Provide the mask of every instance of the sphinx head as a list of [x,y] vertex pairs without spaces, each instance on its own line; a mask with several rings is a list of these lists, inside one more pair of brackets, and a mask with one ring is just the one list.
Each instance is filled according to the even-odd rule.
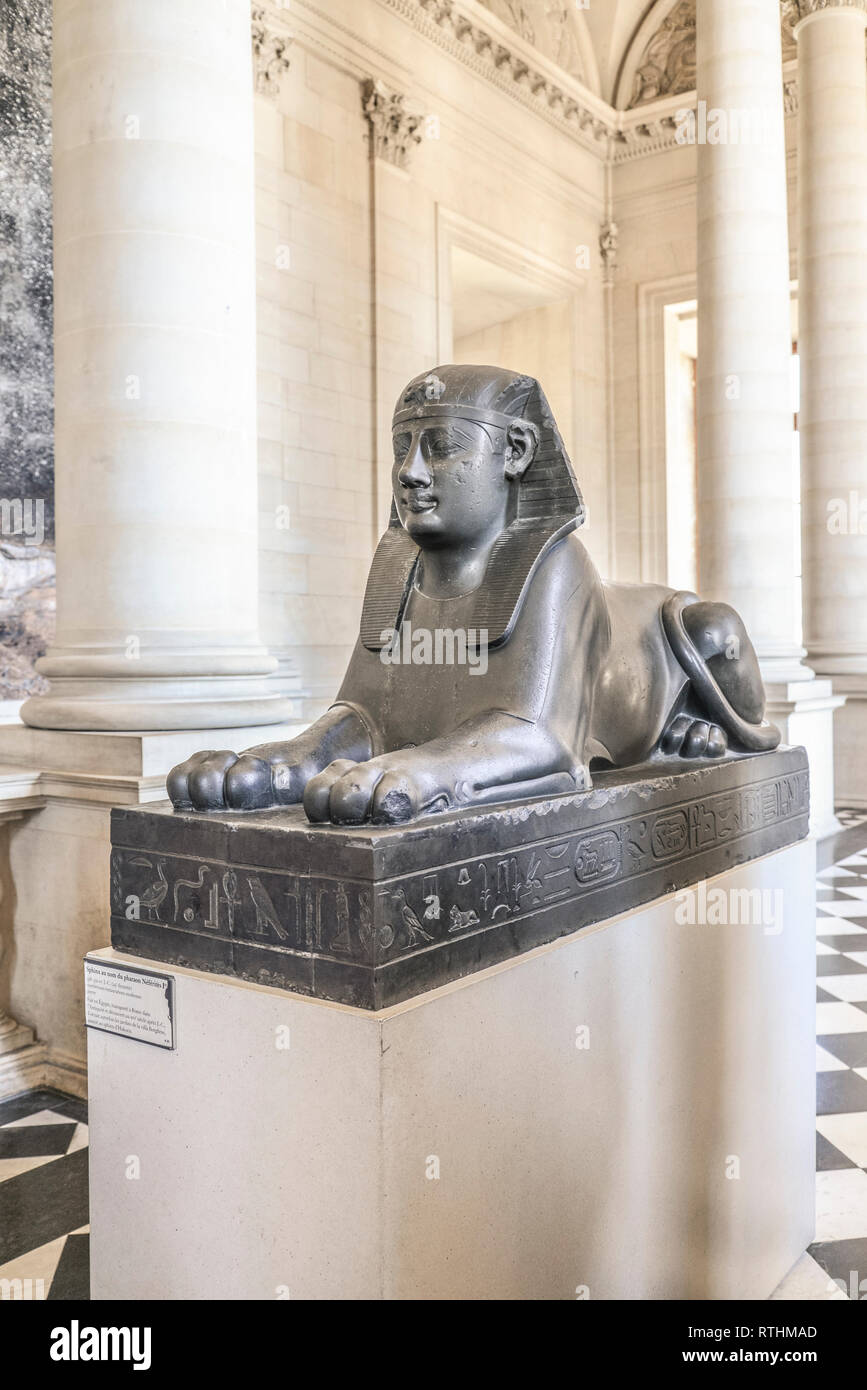
[[395,505],[399,521],[420,548],[471,544],[501,534],[517,516],[519,485],[533,461],[539,444],[540,428],[522,413],[531,379],[496,368],[442,367],[414,380],[402,394],[395,412],[393,431],[394,462],[392,479]]
[[477,625],[489,631],[489,649],[508,640],[532,574],[548,550],[584,520],[584,505],[568,456],[542,387],[535,378],[499,367],[447,365],[417,376],[402,392],[393,415],[393,500],[389,525],[374,555],[362,610],[361,641],[368,650],[382,650],[384,629],[398,629],[422,550],[438,547],[483,548],[488,554],[484,577],[476,592]]

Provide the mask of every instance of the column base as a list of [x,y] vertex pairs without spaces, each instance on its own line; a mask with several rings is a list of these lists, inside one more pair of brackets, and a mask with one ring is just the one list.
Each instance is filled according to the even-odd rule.
[[0,1018],[0,1058],[5,1058],[9,1054],[34,1043],[34,1035],[32,1030],[20,1024],[14,1019],[8,1016]]
[[[725,902],[746,891],[785,904],[778,925],[688,925],[674,893],[386,1010],[373,1012],[106,950],[95,957],[170,974],[176,979],[176,1046],[174,1052],[90,1030],[92,1287],[94,1299],[201,1299],[206,1268],[208,1298],[346,1300],[766,1299],[805,1249],[814,1233],[814,844],[807,839],[708,880]],[[117,1158],[121,1146],[141,1158],[141,1181],[130,1185]]]
[[71,1056],[48,1047],[43,1043],[35,1041],[12,1052],[0,1055],[0,1100],[34,1089],[49,1087],[83,1099],[87,1098],[87,1080],[86,1067],[82,1058]]
[[[84,1087],[85,1049],[80,961],[87,951],[109,944],[110,815],[112,806],[136,806],[165,799],[165,776],[172,766],[203,747],[242,749],[260,742],[289,738],[305,727],[300,724],[139,733],[46,730],[0,723],[0,815],[18,816],[8,830],[8,877],[16,891],[8,897],[3,929],[9,1013],[29,1021],[50,1050],[31,1054],[24,1074],[25,1053],[12,1052],[0,1085],[21,1090],[43,1082],[70,1091],[78,1074]],[[54,1067],[40,1080],[38,1065]]]
[[225,682],[184,682],[179,693],[177,680],[147,682],[145,690],[132,688],[129,682],[84,682],[76,680],[54,679],[49,693],[31,697],[21,706],[20,717],[24,724],[35,728],[68,731],[146,731],[216,729],[283,723],[292,718],[294,702],[264,680],[253,683],[234,682],[227,688]]
[[834,755],[837,805],[867,810],[867,673],[848,675],[834,675],[833,680],[834,690],[845,704],[834,721]]
[[842,829],[835,815],[835,804],[841,801],[839,790],[835,790],[835,767],[834,746],[835,714],[845,703],[845,696],[834,694],[830,679],[809,678],[785,682],[765,682],[766,698],[766,717],[780,729],[783,743],[806,748],[810,770],[810,832],[820,839]]

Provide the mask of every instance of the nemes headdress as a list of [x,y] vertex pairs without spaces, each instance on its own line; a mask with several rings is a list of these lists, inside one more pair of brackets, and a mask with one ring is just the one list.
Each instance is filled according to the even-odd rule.
[[[586,510],[565,447],[541,385],[532,377],[496,367],[447,365],[415,378],[402,392],[394,410],[393,428],[410,427],[422,420],[460,419],[504,429],[521,420],[535,425],[540,440],[530,466],[519,482],[507,484],[518,488],[516,517],[493,546],[483,582],[476,592],[471,625],[487,631],[489,649],[505,643],[510,636],[532,575],[546,553],[556,542],[583,523]],[[389,525],[376,550],[367,583],[361,621],[361,639],[366,649],[382,650],[382,631],[398,629],[414,579],[420,551],[401,524],[393,502]]]

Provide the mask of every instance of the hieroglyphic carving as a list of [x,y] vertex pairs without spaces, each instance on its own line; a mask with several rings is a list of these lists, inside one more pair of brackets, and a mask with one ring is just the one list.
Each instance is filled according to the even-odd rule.
[[157,877],[149,882],[136,893],[132,895],[137,901],[136,915],[140,917],[143,912],[146,919],[161,925],[160,909],[168,893],[168,882],[165,871],[166,861],[161,858],[155,861],[140,855],[131,861],[138,867],[142,867],[151,871],[155,869]]
[[[136,919],[152,926],[265,944],[279,952],[310,953],[355,961],[384,963],[474,932],[485,931],[576,900],[659,869],[666,869],[795,817],[807,816],[808,775],[798,771],[555,836],[408,873],[378,886],[371,909],[371,883],[347,877],[327,877],[271,868],[251,869],[170,855],[153,856],[115,846],[112,857],[112,910],[123,917],[123,904],[132,898],[141,905]],[[158,913],[168,894],[174,907],[173,921],[165,925]]]

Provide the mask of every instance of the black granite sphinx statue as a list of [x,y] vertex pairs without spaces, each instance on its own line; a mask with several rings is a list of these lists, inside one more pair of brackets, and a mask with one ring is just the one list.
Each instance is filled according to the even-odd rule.
[[373,559],[364,601],[360,635],[335,704],[304,733],[288,742],[259,745],[242,754],[204,750],[171,771],[167,787],[176,809],[254,809],[302,802],[311,822],[389,824],[459,807],[587,789],[594,769],[682,759],[706,760],[775,748],[780,733],[763,719],[764,693],[755,652],[738,614],[727,606],[651,584],[603,584],[576,531],[585,516],[581,493],[544,393],[536,379],[500,368],[451,365],[412,380],[398,401],[393,420],[394,496],[390,522]]

